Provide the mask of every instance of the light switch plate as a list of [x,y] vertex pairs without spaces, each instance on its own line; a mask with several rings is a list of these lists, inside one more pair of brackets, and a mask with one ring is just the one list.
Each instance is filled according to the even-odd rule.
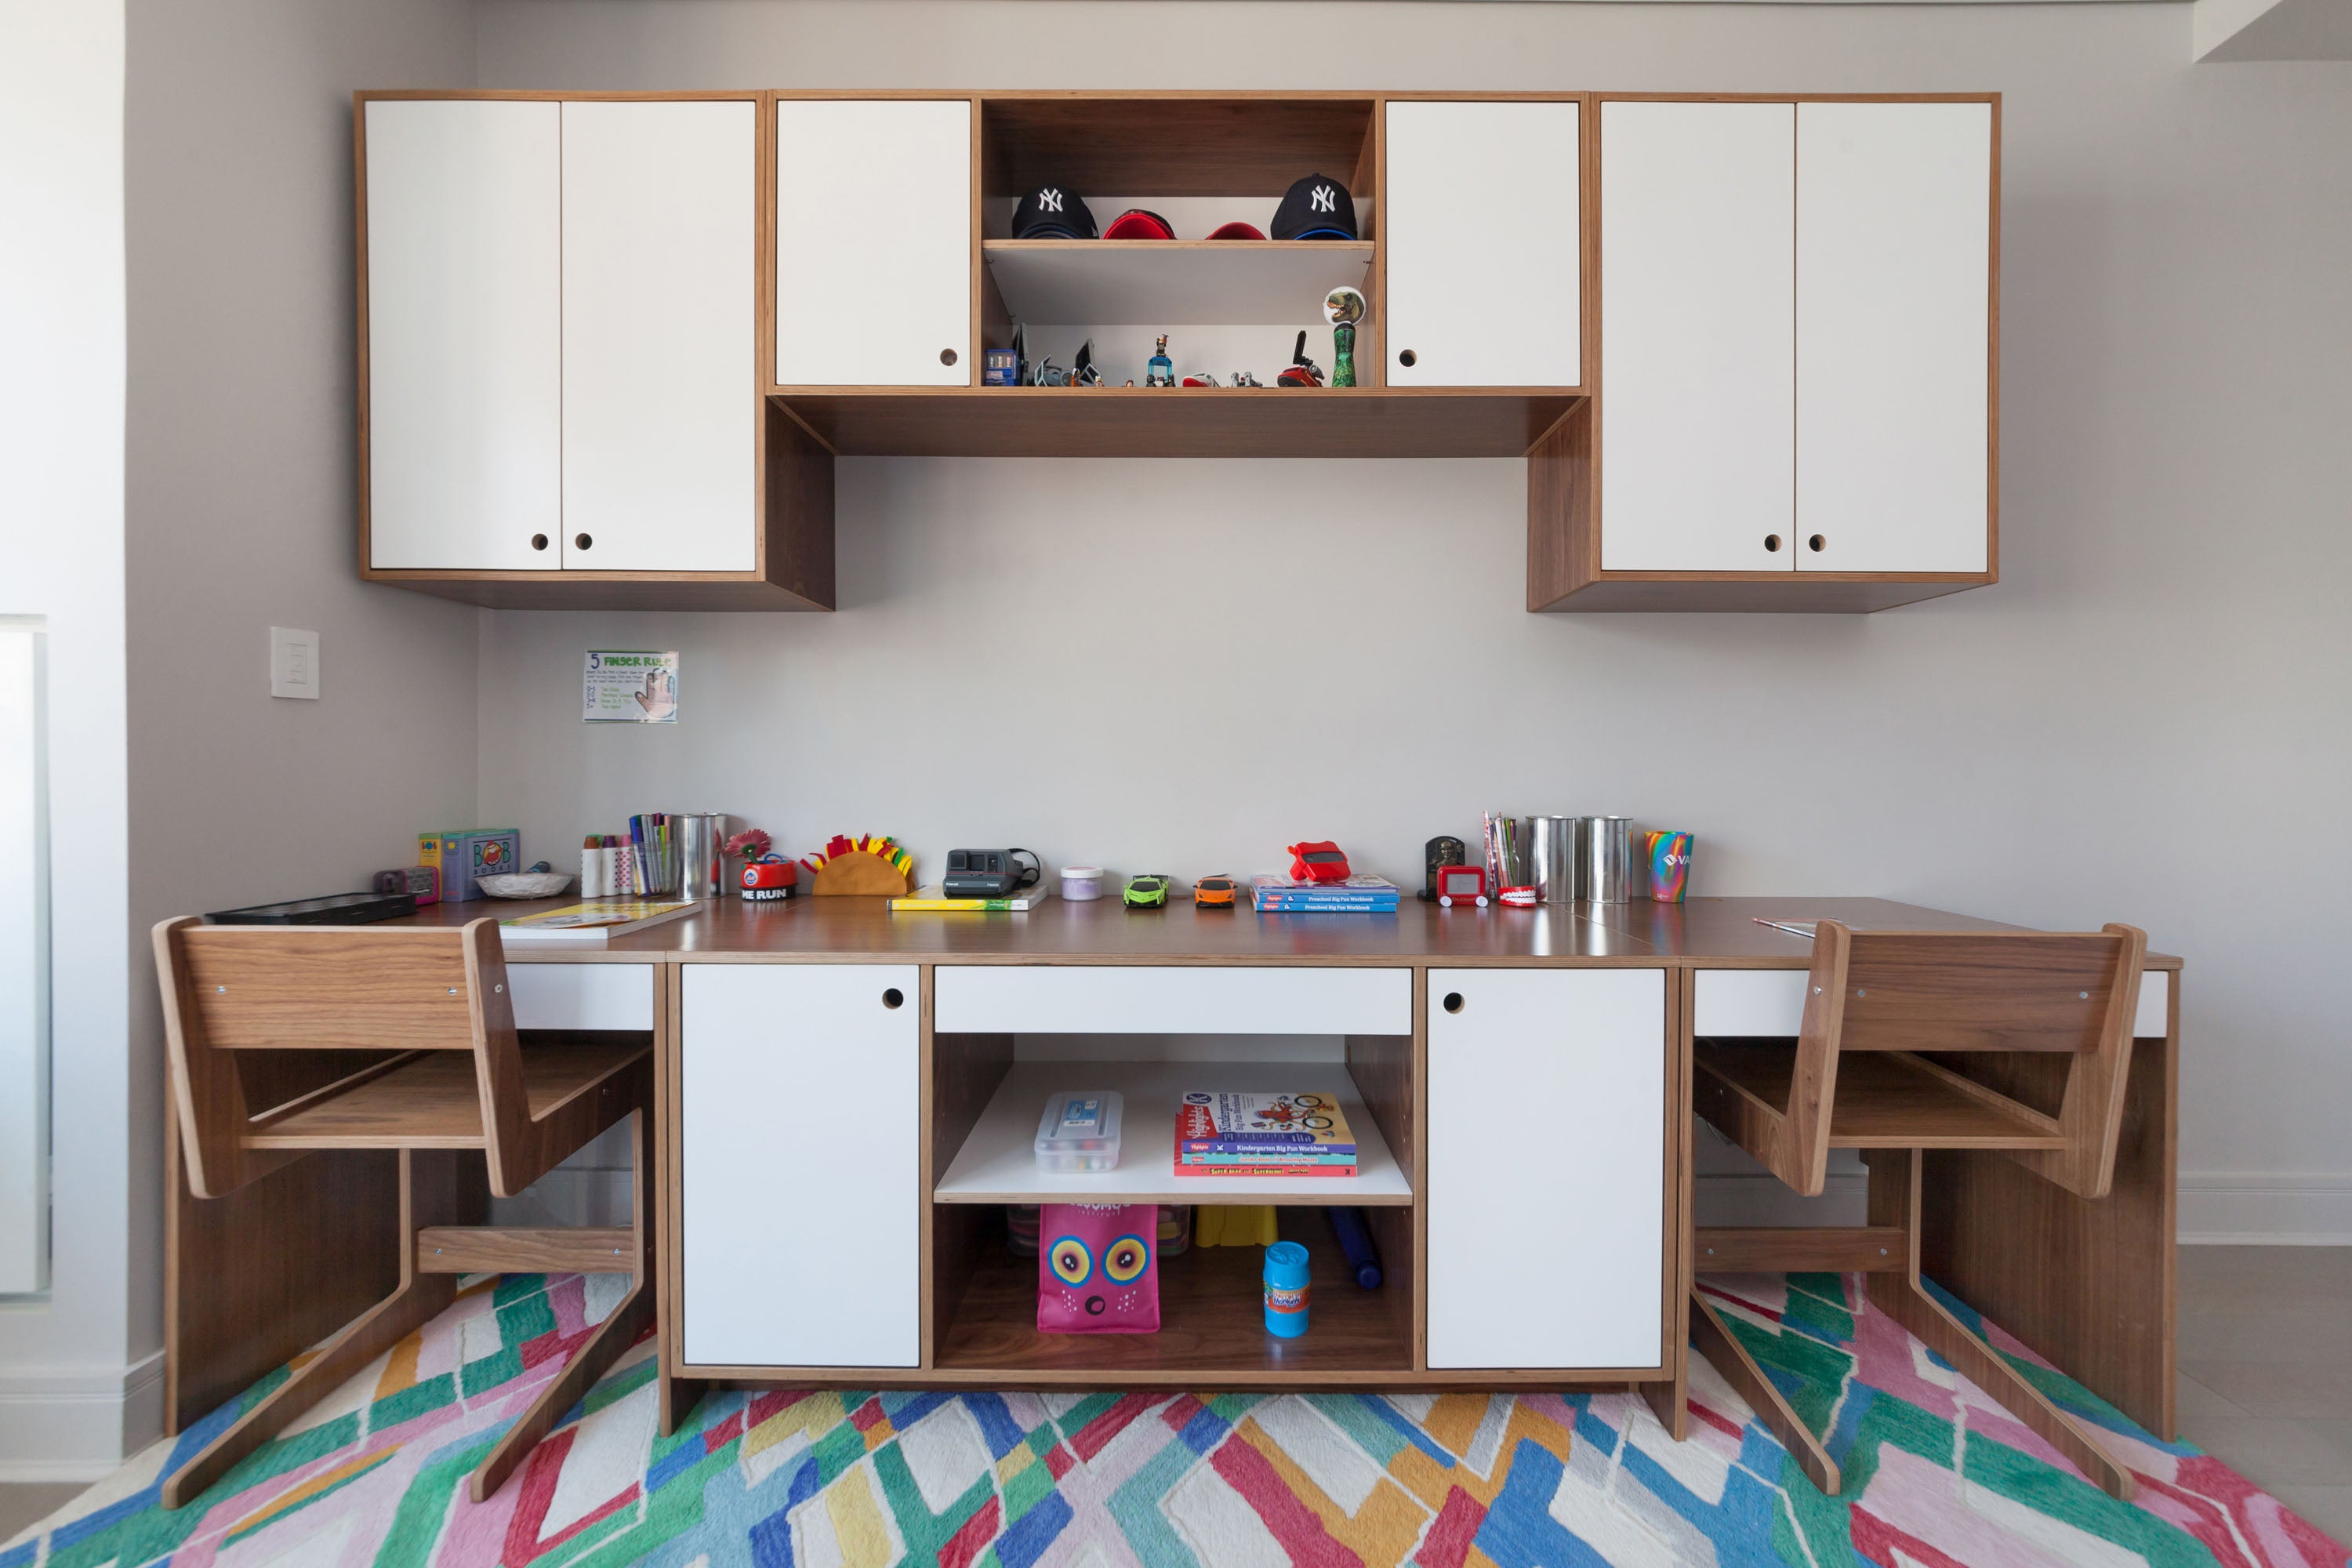
[[315,631],[272,626],[270,630],[270,689],[272,697],[313,700],[320,698],[320,634]]

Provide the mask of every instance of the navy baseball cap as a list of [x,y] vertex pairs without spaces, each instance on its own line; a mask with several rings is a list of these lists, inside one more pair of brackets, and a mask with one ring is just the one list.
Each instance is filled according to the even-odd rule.
[[1066,185],[1043,185],[1023,199],[1016,209],[1013,225],[1013,237],[1019,239],[1042,238],[1095,239],[1098,237],[1096,223],[1087,206],[1076,192]]
[[1294,182],[1279,205],[1270,234],[1275,240],[1324,239],[1356,240],[1359,237],[1353,203],[1344,184],[1318,173]]

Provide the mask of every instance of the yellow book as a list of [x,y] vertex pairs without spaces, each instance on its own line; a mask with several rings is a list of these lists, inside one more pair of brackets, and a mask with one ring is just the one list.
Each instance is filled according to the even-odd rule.
[[504,942],[603,942],[693,912],[703,907],[703,900],[593,900],[500,921],[500,935]]

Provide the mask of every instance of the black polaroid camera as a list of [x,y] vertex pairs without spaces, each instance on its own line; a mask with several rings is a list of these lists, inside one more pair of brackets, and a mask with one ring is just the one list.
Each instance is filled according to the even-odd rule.
[[[1002,898],[1039,880],[1042,868],[1037,857],[1026,849],[953,849],[949,852],[943,881],[944,895],[956,898]],[[1021,864],[1021,858],[1026,858],[1027,865]]]

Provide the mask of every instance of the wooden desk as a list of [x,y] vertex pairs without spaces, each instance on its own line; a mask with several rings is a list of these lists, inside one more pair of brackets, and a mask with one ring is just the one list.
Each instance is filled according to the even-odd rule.
[[[1739,984],[1738,972],[1803,971],[1810,946],[1752,918],[1835,918],[1877,929],[1989,929],[1996,923],[1878,900],[1786,898],[1469,911],[1407,902],[1395,917],[1259,916],[1245,910],[1138,911],[1055,900],[1025,915],[890,914],[878,900],[819,900],[756,907],[733,900],[602,947],[514,946],[520,1023],[533,1006],[593,1010],[644,994],[660,1037],[663,1385],[689,1399],[698,1379],[906,1385],[1640,1385],[1679,1427],[1690,1259],[1689,1056],[1702,985]],[[991,1229],[996,1211],[945,1178],[1013,1068],[1014,1027],[961,1030],[939,1025],[940,987],[971,989],[959,974],[1011,964],[1054,971],[1053,987],[1092,997],[1155,972],[1212,970],[1271,976],[1307,969],[1402,973],[1411,1003],[1378,1032],[1348,1036],[1341,1068],[1390,1152],[1402,1192],[1367,1197],[1392,1281],[1379,1297],[1347,1293],[1320,1226],[1304,1206],[1285,1214],[1324,1267],[1308,1339],[1267,1349],[1240,1255],[1206,1250],[1167,1260],[1158,1336],[1040,1336],[1023,1320],[1034,1300],[1034,1264],[1006,1259]],[[803,987],[864,965],[888,969],[854,985],[858,998],[901,974],[908,1007],[885,1022],[898,1044],[830,1054],[834,1068],[858,1074],[892,1051],[913,1050],[914,1349],[897,1365],[719,1363],[685,1355],[696,1305],[684,1273],[696,1220],[684,1197],[688,994],[725,965],[805,966]],[[1659,986],[1658,1352],[1647,1363],[1473,1366],[1432,1361],[1433,1258],[1454,1256],[1429,1233],[1432,1206],[1445,1212],[1445,1170],[1432,1187],[1430,1037],[1461,1026],[1438,1004],[1467,992],[1470,1017],[1496,1017],[1509,1004],[1506,972],[1633,972]],[[2173,1207],[2179,960],[2154,956],[2161,1033],[2139,1039],[2114,1196],[2086,1205],[1994,1154],[1937,1155],[1930,1164],[1929,1273],[2152,1430],[2168,1435],[2173,1421]],[[175,1429],[301,1347],[310,1330],[379,1288],[386,1268],[365,1225],[345,1225],[377,1179],[361,1163],[320,1156],[289,1168],[247,1198],[192,1203],[174,1159],[169,1268],[170,1418]],[[1567,1191],[1531,1177],[1491,1196],[1558,1230]],[[1192,1201],[1340,1202],[1327,1184],[1202,1191]],[[824,1138],[824,1095],[812,1092],[789,1108],[794,1142]],[[430,908],[418,921],[444,925],[546,906],[472,904]],[[1236,1028],[1290,989],[1277,979],[1233,1005]],[[794,1205],[788,1182],[753,1194],[771,1215]],[[1436,1269],[1440,1315],[1456,1311],[1454,1270]],[[635,972],[593,978],[559,966],[616,966]],[[1175,1026],[1144,1016],[1121,1027],[1159,1034]],[[761,1042],[751,1054],[763,1061],[790,1044]],[[1233,980],[1199,983],[1223,996]]]

